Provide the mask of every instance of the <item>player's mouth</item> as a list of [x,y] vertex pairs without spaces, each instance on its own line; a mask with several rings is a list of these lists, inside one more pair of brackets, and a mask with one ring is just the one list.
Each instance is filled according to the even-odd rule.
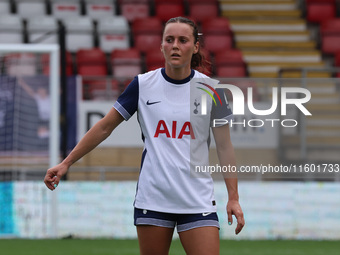
[[171,57],[175,58],[179,58],[180,56],[180,55],[176,53],[172,53],[174,54],[171,54]]

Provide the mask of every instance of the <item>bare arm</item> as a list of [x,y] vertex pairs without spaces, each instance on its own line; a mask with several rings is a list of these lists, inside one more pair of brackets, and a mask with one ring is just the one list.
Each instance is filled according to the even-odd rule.
[[61,177],[67,172],[71,165],[77,161],[96,147],[109,136],[112,132],[123,120],[123,118],[120,114],[115,108],[112,108],[108,114],[94,125],[84,136],[79,142],[76,146],[71,152],[61,163],[54,167],[47,170],[47,172],[44,181],[47,187],[53,191],[56,187],[53,185],[58,185]]
[[[224,178],[228,193],[228,202],[227,207],[228,221],[231,226],[232,222],[232,215],[235,215],[237,222],[237,226],[234,232],[237,234],[241,231],[245,223],[243,213],[241,207],[239,203],[238,184],[237,173],[224,173]],[[236,166],[236,159],[233,146],[231,142],[230,136],[229,125],[224,125],[222,126],[213,128],[213,132],[216,144],[217,153],[221,167],[224,166],[228,167],[229,166]]]
[[20,86],[26,91],[26,93],[32,97],[34,97],[34,93],[35,94],[33,89],[21,78],[18,78],[17,81]]

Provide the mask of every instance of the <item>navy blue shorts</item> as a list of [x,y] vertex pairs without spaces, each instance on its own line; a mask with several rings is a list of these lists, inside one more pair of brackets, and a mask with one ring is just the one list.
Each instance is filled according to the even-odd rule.
[[215,227],[220,228],[218,218],[216,212],[205,213],[191,214],[178,214],[158,212],[144,209],[135,208],[134,213],[134,226],[143,225],[147,225],[158,226],[162,227],[173,228],[177,225],[177,232],[180,232],[200,227],[212,226]]

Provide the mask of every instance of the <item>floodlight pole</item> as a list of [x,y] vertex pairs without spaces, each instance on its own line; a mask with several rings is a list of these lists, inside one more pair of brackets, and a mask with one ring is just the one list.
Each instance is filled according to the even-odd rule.
[[[62,137],[61,144],[61,148],[62,158],[64,159],[67,157],[68,151],[67,145],[68,137],[67,111],[67,99],[68,95],[67,86],[66,63],[66,36],[65,38],[66,31],[65,27],[61,22],[59,25],[58,36],[59,40],[60,56],[60,78],[61,100],[61,133]],[[67,179],[67,174],[65,174],[62,179],[65,180]]]

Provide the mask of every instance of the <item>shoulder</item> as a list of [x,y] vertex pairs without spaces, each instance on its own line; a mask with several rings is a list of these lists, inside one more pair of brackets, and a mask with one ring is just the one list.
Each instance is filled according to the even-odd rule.
[[141,83],[144,84],[153,79],[153,77],[157,77],[160,73],[161,68],[154,70],[141,74],[139,74],[136,76],[134,78],[130,83],[128,87],[132,87],[137,89],[141,84]]
[[137,76],[139,80],[145,80],[149,79],[153,77],[159,76],[161,73],[161,68],[156,69],[151,71],[145,72],[147,73],[140,74]]
[[196,70],[194,70],[195,74],[194,73],[194,78],[199,78],[212,79],[210,77]]
[[143,74],[140,74],[136,77],[138,77],[138,81],[140,89],[144,90],[143,91],[148,89],[152,89],[159,86],[160,83],[164,82],[164,79],[161,73],[161,68],[147,72]]
[[196,79],[193,81],[196,81],[200,83],[202,83],[202,82],[211,86],[214,87],[219,83],[219,80],[214,79],[196,70],[194,70],[195,74],[194,73],[193,79]]

